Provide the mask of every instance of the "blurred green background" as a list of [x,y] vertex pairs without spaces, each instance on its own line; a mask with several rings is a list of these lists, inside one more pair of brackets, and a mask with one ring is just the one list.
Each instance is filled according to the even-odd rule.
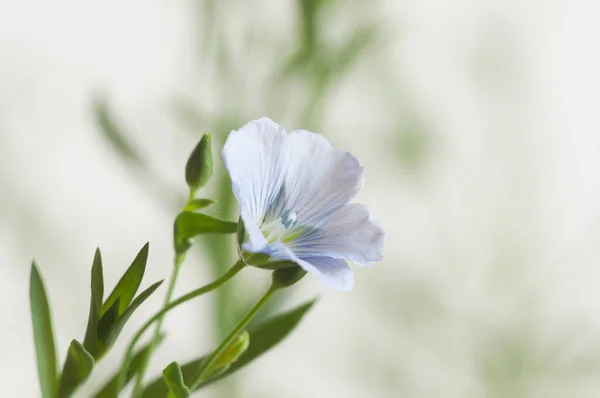
[[[151,244],[146,283],[170,275],[172,221],[187,195],[183,174],[185,159],[203,132],[211,131],[216,153],[230,131],[257,117],[268,116],[288,129],[303,128],[324,134],[334,145],[352,151],[366,167],[366,185],[356,200],[369,205],[388,233],[384,262],[356,272],[356,287],[350,295],[327,291],[309,277],[268,309],[272,312],[321,293],[321,301],[288,340],[246,370],[203,392],[204,396],[231,398],[305,397],[500,398],[599,397],[600,391],[599,217],[600,204],[600,122],[597,117],[600,53],[596,41],[598,4],[582,1],[394,1],[390,0],[206,1],[28,1],[0,3],[0,379],[4,396],[35,397],[38,393],[26,286],[31,256],[38,260],[50,294],[61,360],[71,339],[83,335],[88,308],[89,269],[95,247],[102,247],[108,286],[114,283],[146,240]],[[265,271],[249,270],[218,294],[199,299],[169,314],[166,321],[167,337],[149,368],[154,375],[172,360],[186,361],[210,350],[257,298],[270,279]],[[212,280],[234,262],[233,240],[228,237],[201,240],[185,265],[176,292],[180,294]],[[164,287],[142,307],[79,396],[86,397],[112,373],[133,330],[159,306]],[[205,195],[219,200],[212,213],[235,221],[238,213],[221,162]]]

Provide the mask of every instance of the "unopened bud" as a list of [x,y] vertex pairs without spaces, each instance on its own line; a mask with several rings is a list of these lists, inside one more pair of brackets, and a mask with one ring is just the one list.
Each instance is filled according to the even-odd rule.
[[192,152],[187,162],[185,172],[186,181],[191,190],[194,191],[204,186],[209,180],[212,174],[213,165],[212,161],[211,142],[211,137],[209,133],[205,133]]
[[243,330],[236,338],[223,352],[220,356],[215,359],[215,361],[208,371],[208,377],[218,376],[228,369],[233,363],[237,361],[240,357],[248,348],[250,339],[248,331]]
[[307,272],[299,266],[294,266],[296,267],[291,267],[274,270],[272,276],[273,286],[279,288],[283,288],[288,287],[293,285],[299,281],[305,276]]

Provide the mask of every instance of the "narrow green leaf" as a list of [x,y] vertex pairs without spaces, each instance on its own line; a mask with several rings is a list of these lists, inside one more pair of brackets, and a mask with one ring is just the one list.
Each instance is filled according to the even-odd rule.
[[176,226],[178,232],[182,238],[192,238],[200,234],[207,233],[235,233],[237,230],[237,222],[231,222],[218,219],[204,214],[189,212],[186,211],[179,214],[176,219]]
[[130,266],[126,271],[117,284],[102,307],[101,314],[104,314],[114,303],[120,297],[119,315],[122,314],[132,301],[141,283],[146,267],[148,257],[149,243],[146,243],[137,255]]
[[119,317],[120,298],[118,298],[113,304],[99,320],[97,328],[98,350],[94,353],[94,357],[98,360],[106,353],[107,347],[106,341]]
[[72,340],[67,355],[60,380],[58,394],[58,398],[66,398],[71,396],[80,384],[81,385],[90,376],[94,367],[95,363],[93,356],[76,340]]
[[103,271],[101,253],[99,249],[96,250],[91,271],[91,292],[89,316],[83,344],[86,350],[94,356],[99,349],[97,332],[98,322],[100,318],[100,313],[102,305],[104,291],[103,278]]
[[243,367],[269,350],[284,339],[295,329],[302,319],[318,300],[314,299],[282,314],[274,316],[258,326],[249,329],[249,333],[251,337],[251,343],[246,351],[230,368],[221,378]]
[[163,379],[169,391],[168,398],[187,398],[190,396],[190,392],[189,388],[185,385],[180,367],[177,362],[171,362],[163,371]]
[[[252,342],[244,354],[226,370],[222,373],[214,376],[198,387],[201,388],[213,382],[228,376],[259,357],[272,348],[286,337],[299,323],[310,308],[315,304],[316,300],[312,300],[294,309],[272,318],[268,320],[256,327],[248,329]],[[167,396],[168,390],[162,378],[159,378],[154,380],[147,386],[142,395],[143,398],[155,398]],[[186,384],[191,385],[196,374],[203,361],[209,356],[204,356],[196,360],[181,366],[183,378]]]
[[33,331],[34,337],[41,394],[43,398],[51,398],[55,395],[58,380],[57,373],[57,361],[54,336],[52,323],[51,312],[45,288],[37,267],[36,263],[33,261],[30,276],[30,303]]
[[199,198],[193,200],[184,207],[183,211],[188,212],[189,212],[201,209],[215,203],[215,201],[210,199],[203,198]]
[[125,311],[114,323],[110,329],[108,334],[104,342],[105,349],[107,350],[113,345],[124,326],[136,309],[162,284],[163,280],[155,283],[148,288],[133,300],[131,304]]
[[180,255],[186,252],[191,245],[190,239],[200,234],[209,233],[235,233],[237,230],[237,223],[217,219],[207,215],[187,211],[183,211],[177,216],[174,225],[174,245],[176,254]]
[[[137,374],[141,365],[147,356],[150,348],[150,344],[147,344],[135,353],[132,359],[127,373],[125,377],[125,382],[122,387],[124,388]],[[92,398],[116,398],[121,391],[117,391],[119,374],[118,372],[104,384]],[[157,346],[162,342],[164,335],[160,335]]]

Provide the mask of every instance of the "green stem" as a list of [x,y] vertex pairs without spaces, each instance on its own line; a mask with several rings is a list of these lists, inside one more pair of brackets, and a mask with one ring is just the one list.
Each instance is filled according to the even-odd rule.
[[188,199],[188,204],[189,204],[193,201],[195,197],[196,189],[194,189],[190,188]]
[[[135,385],[132,396],[136,397],[141,394],[143,383],[143,379],[148,367],[152,354],[158,343],[161,329],[164,318],[164,313],[158,317],[147,355],[145,355],[141,362],[139,371],[138,371]],[[165,308],[169,305],[172,297],[181,266],[185,259],[185,254],[180,254],[175,256],[174,267],[170,279],[168,288],[166,292],[162,307]]]
[[[133,338],[127,350],[123,360],[119,377],[119,381],[117,385],[117,393],[121,390],[125,383],[128,370],[134,355],[134,349],[136,344],[148,328],[155,322],[160,319],[168,312],[178,306],[192,299],[217,288],[229,280],[239,272],[245,265],[242,261],[237,261],[223,276],[209,284],[190,292],[171,302],[147,321],[140,329]],[[150,352],[148,352],[145,357],[144,361],[148,361],[150,357]]]
[[238,335],[243,330],[253,317],[257,314],[260,309],[280,287],[275,283],[273,283],[263,296],[222,342],[207,360],[203,363],[196,376],[192,385],[188,388],[193,391],[207,379],[210,375],[209,373],[213,364],[235,339]]

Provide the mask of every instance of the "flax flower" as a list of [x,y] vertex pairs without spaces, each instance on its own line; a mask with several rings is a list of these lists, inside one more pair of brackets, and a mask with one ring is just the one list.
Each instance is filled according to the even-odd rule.
[[347,291],[353,288],[353,273],[346,261],[359,265],[366,265],[381,260],[385,234],[365,205],[348,203],[361,189],[364,179],[362,166],[350,153],[332,147],[323,136],[303,130],[295,130],[288,133],[280,126],[268,118],[262,118],[247,124],[238,130],[230,133],[221,154],[222,158],[231,178],[233,191],[240,206],[240,213],[246,232],[243,250],[250,253],[260,253],[269,256],[270,261],[291,261],[319,278],[323,284],[333,289]]

